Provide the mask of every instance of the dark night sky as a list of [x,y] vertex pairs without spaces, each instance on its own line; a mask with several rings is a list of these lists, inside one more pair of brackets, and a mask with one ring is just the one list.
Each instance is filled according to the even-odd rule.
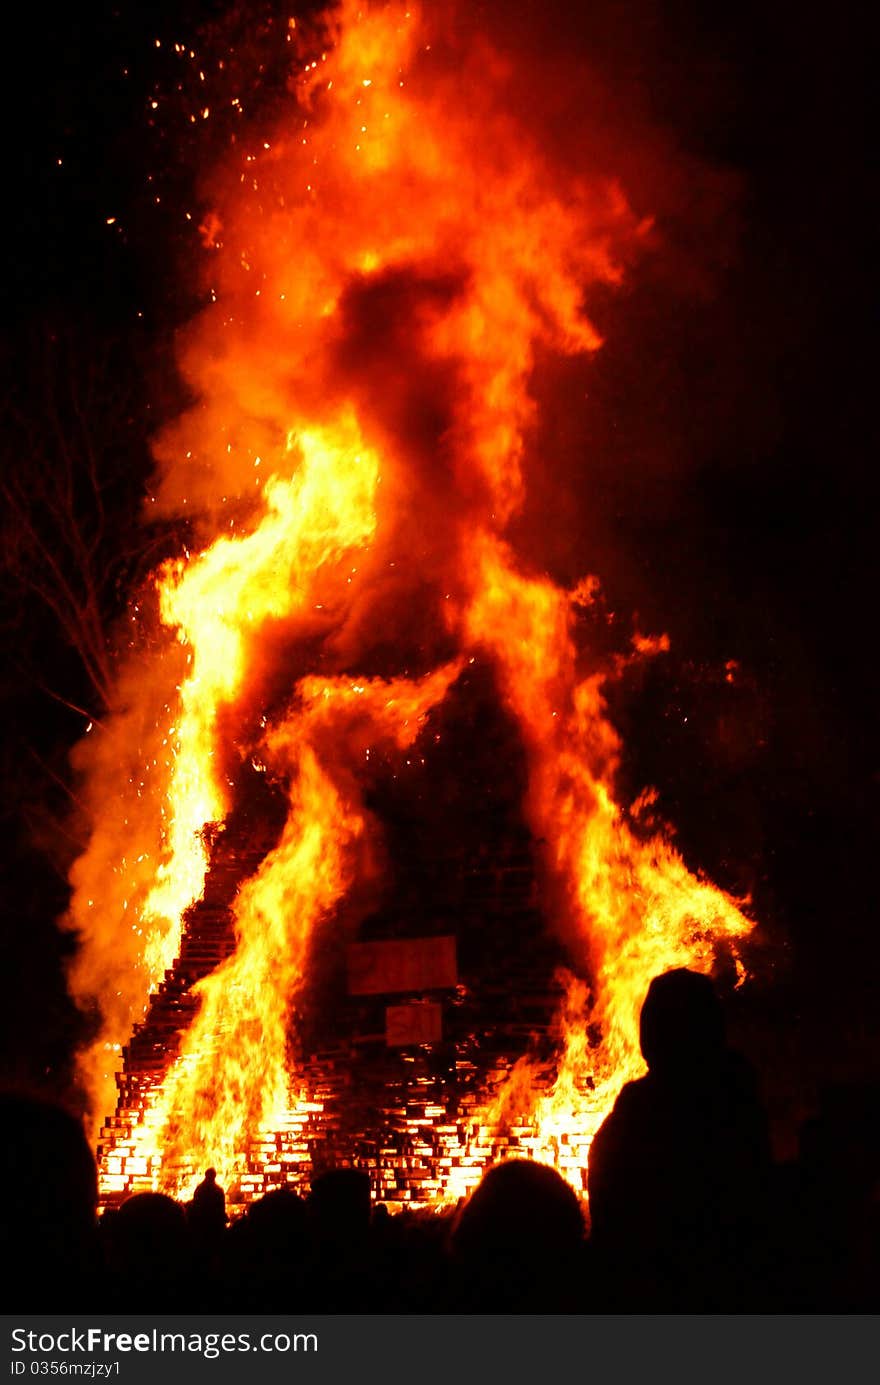
[[[812,14],[791,0],[769,8],[750,0],[717,14],[697,0],[607,0],[575,20],[582,7],[552,3],[503,29],[511,42],[583,49],[635,122],[661,131],[664,143],[715,176],[721,214],[671,217],[670,245],[700,266],[701,282],[689,287],[649,265],[620,304],[597,308],[609,344],[592,367],[595,407],[572,427],[589,463],[590,502],[565,529],[566,551],[549,555],[564,576],[583,548],[620,609],[638,611],[646,628],[670,630],[676,656],[621,696],[617,712],[633,748],[627,774],[656,784],[690,857],[732,885],[745,879],[754,892],[763,950],[751,996],[732,1005],[732,1020],[761,1068],[807,1069],[795,1106],[824,1078],[876,1078],[880,1049],[872,999],[878,960],[873,862],[876,855],[876,681],[871,444],[874,424],[872,362],[867,42],[855,4]],[[230,24],[220,4],[68,6],[49,22],[35,10],[7,52],[5,136],[4,368],[30,399],[26,343],[57,322],[120,350],[120,375],[147,420],[172,407],[167,340],[194,305],[180,284],[188,237],[179,212],[196,167],[212,150],[180,139],[181,125],[150,126],[145,115],[153,86],[169,73],[152,40],[195,36],[203,25]],[[12,646],[2,685],[9,744],[4,754],[4,1064],[15,1075],[61,1090],[78,1022],[62,993],[60,938],[49,921],[64,899],[22,824],[20,794],[61,793],[29,760],[31,750],[64,777],[64,750],[82,731],[82,720],[30,685]],[[28,606],[29,642],[71,701],[86,696],[49,623]],[[735,657],[743,670],[742,688],[728,698],[704,673]],[[131,488],[146,475],[150,421],[132,431]],[[636,486],[616,461],[643,453]],[[278,74],[269,66],[262,96],[270,96]],[[131,380],[134,357],[150,366]]]

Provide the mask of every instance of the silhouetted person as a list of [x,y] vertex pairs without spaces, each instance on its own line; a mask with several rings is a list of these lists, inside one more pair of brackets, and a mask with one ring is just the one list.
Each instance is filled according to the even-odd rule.
[[216,1240],[225,1227],[227,1221],[224,1190],[217,1184],[216,1170],[211,1167],[206,1169],[204,1178],[195,1189],[188,1211],[188,1219],[191,1228],[200,1241]]
[[109,1270],[112,1306],[115,1311],[178,1311],[182,1300],[190,1305],[199,1295],[193,1284],[191,1250],[186,1217],[183,1207],[168,1196],[152,1192],[143,1192],[128,1197],[109,1219],[105,1217],[106,1256]]
[[367,1173],[353,1168],[337,1168],[324,1171],[313,1179],[308,1204],[312,1224],[321,1240],[348,1244],[353,1238],[362,1239],[368,1234],[371,1218],[371,1201],[369,1177]]
[[653,979],[641,1012],[639,1041],[649,1070],[645,1077],[625,1085],[591,1146],[588,1181],[593,1244],[602,1261],[602,1272],[620,1309],[736,1310],[760,1298],[761,1248],[765,1228],[770,1159],[767,1125],[750,1065],[726,1046],[722,1009],[709,978],[681,968]]
[[456,1216],[451,1237],[454,1306],[460,1311],[483,1312],[571,1312],[583,1310],[584,1222],[578,1198],[570,1187],[552,1167],[515,1158],[491,1167]]
[[307,1205],[312,1242],[316,1282],[327,1306],[325,1311],[359,1313],[376,1307],[377,1284],[372,1272],[371,1197],[369,1176],[366,1172],[352,1168],[337,1168],[324,1171],[313,1179]]
[[97,1176],[95,1160],[79,1121],[59,1107],[25,1096],[5,1094],[0,1095],[0,1125],[4,1131],[0,1169],[0,1238],[8,1271],[6,1295],[9,1310],[33,1312],[94,1309],[101,1305],[97,1294],[99,1255],[96,1220]]
[[226,1233],[227,1219],[224,1190],[217,1184],[215,1168],[207,1168],[204,1179],[196,1188],[186,1210],[194,1268],[203,1290],[202,1298],[206,1306],[216,1307],[222,1267],[221,1258]]
[[228,1306],[238,1311],[269,1312],[293,1311],[301,1306],[303,1292],[308,1288],[307,1273],[309,1250],[309,1235],[305,1202],[291,1189],[282,1188],[273,1190],[254,1202],[231,1228],[226,1242],[227,1282],[231,1290]]

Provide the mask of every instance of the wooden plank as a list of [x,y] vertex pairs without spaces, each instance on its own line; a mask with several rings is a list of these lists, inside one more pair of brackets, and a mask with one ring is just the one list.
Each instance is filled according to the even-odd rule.
[[389,940],[351,944],[347,951],[348,977],[348,992],[352,995],[370,995],[410,991],[414,992],[455,987],[458,981],[455,935],[439,935],[405,940]]

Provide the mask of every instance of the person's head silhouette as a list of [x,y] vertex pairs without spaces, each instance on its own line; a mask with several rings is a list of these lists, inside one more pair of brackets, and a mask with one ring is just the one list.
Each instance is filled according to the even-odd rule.
[[652,979],[640,1016],[640,1040],[642,1053],[651,1073],[660,1076],[674,1076],[717,1061],[724,1050],[725,1036],[723,1013],[712,982],[707,976],[680,967]]

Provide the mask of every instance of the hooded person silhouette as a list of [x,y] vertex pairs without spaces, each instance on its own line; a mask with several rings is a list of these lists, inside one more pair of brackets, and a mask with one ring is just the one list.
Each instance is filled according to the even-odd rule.
[[588,1180],[593,1246],[606,1265],[613,1294],[659,1307],[690,1309],[731,1309],[753,1296],[759,1244],[765,1219],[770,1157],[766,1117],[758,1099],[754,1075],[745,1058],[727,1048],[722,1008],[709,977],[678,968],[652,980],[640,1015],[640,1044],[648,1069],[646,1076],[625,1085],[591,1146]]

